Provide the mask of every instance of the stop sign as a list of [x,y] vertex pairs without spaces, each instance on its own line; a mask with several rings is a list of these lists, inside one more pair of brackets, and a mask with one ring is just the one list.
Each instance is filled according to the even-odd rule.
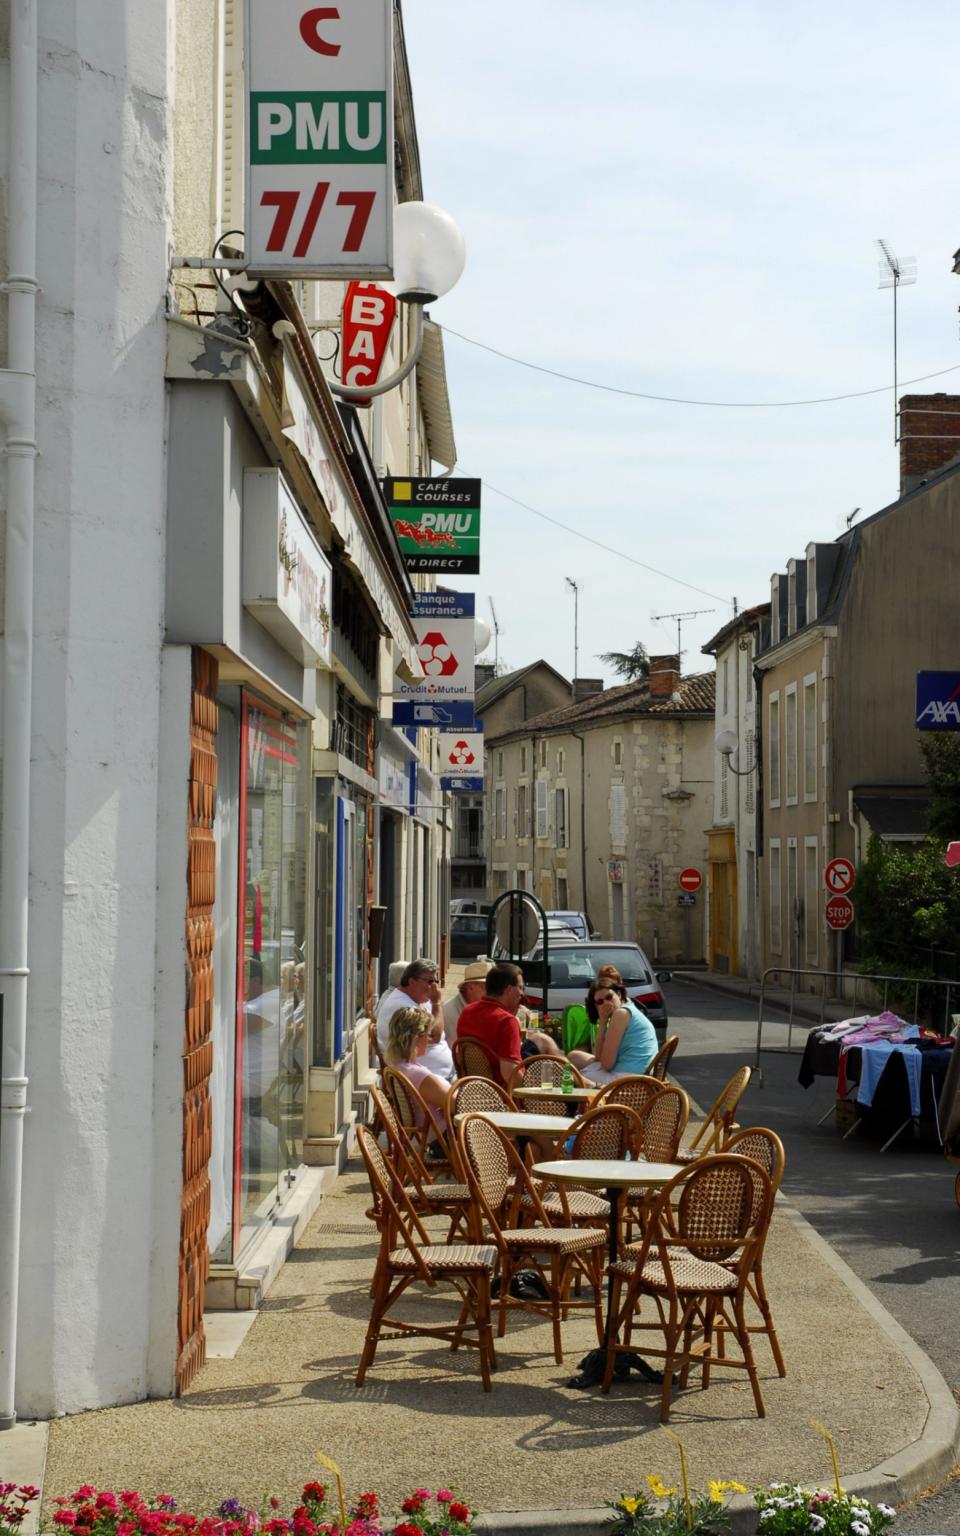
[[701,873],[697,868],[689,867],[681,871],[678,877],[678,883],[683,890],[694,892],[700,889],[703,882]]
[[825,916],[828,926],[835,930],[841,930],[847,928],[854,921],[854,910],[852,902],[845,896],[838,896],[827,901],[825,908]]

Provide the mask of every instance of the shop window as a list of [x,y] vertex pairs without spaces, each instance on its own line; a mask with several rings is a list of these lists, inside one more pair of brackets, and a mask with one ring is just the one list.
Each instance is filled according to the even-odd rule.
[[302,1158],[305,1068],[307,791],[310,755],[310,730],[244,692],[242,699],[240,755],[240,871],[237,991],[237,1053],[235,1117],[234,1236],[239,1247],[268,1217]]

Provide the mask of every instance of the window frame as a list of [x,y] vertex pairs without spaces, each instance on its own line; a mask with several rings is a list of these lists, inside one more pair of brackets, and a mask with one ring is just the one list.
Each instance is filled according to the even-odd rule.
[[[805,803],[816,803],[819,792],[819,736],[818,703],[818,676],[816,672],[805,675],[803,681],[803,725],[804,743],[803,766],[803,798]],[[812,696],[813,701],[812,710],[813,734],[813,754],[810,758],[810,744],[808,740],[808,699]],[[811,779],[808,770],[812,765],[812,788],[810,788]]]
[[799,804],[799,708],[798,685],[793,681],[784,688],[783,747],[784,769],[784,802],[788,807]]
[[[780,838],[770,838],[768,844],[769,867],[768,872],[768,940],[770,955],[782,956],[783,952],[782,846]],[[774,868],[776,868],[776,883],[774,879]]]
[[768,765],[768,806],[772,809],[780,808],[781,802],[781,723],[780,710],[781,696],[779,690],[775,690],[768,698],[767,720],[768,724],[767,743]]

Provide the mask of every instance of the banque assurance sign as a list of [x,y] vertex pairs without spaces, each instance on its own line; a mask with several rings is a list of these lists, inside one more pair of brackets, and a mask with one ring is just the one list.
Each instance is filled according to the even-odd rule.
[[392,275],[394,145],[392,71],[392,0],[342,0],[312,7],[303,0],[247,0],[246,183],[246,254],[250,271],[290,277],[388,277]]

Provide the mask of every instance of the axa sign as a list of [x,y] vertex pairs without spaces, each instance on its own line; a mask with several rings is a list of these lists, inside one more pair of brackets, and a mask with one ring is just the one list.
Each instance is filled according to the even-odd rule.
[[916,727],[920,730],[960,731],[960,672],[924,671],[917,674],[916,697]]

